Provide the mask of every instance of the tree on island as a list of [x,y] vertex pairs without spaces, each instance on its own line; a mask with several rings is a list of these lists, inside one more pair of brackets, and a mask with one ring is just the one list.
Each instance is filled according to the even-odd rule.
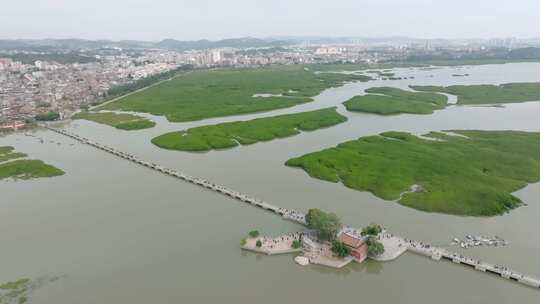
[[342,258],[347,256],[350,254],[350,250],[348,247],[347,248],[343,242],[336,240],[334,240],[331,248],[332,252],[336,254],[337,256]]
[[300,248],[302,244],[300,240],[294,240],[292,243],[291,247],[294,249],[296,249]]
[[253,230],[249,232],[249,236],[252,238],[255,238],[259,236],[260,235],[258,231],[257,230]]
[[262,244],[261,240],[257,240],[256,245],[256,246],[260,248],[262,245]]
[[318,233],[318,237],[320,241],[330,241],[334,240],[337,234],[341,227],[341,223],[338,217],[333,213],[327,213],[322,211],[318,209],[310,209],[306,215],[305,219],[307,224],[310,229],[315,229]]
[[385,249],[383,244],[375,239],[374,237],[369,237],[367,241],[368,249],[368,255],[371,256],[378,256],[384,253]]
[[362,227],[361,235],[364,236],[375,236],[382,232],[382,228],[380,225],[376,224],[372,224],[363,228]]

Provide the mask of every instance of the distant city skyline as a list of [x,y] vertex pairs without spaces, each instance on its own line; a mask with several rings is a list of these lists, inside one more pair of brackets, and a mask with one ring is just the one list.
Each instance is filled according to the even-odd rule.
[[284,36],[377,37],[404,36],[414,38],[445,38],[449,39],[514,37],[521,38],[539,37],[540,14],[535,0],[496,1],[480,0],[475,1],[457,0],[450,2],[419,0],[382,0],[378,1],[348,0],[336,0],[329,2],[298,0],[294,1],[276,0],[269,2],[241,0],[218,1],[204,0],[195,1],[153,0],[82,1],[78,0],[29,0],[25,1],[13,1],[3,4],[0,32],[0,39],[26,39],[67,38],[158,41],[163,39],[192,40],[206,39],[213,40],[237,37],[259,37]]

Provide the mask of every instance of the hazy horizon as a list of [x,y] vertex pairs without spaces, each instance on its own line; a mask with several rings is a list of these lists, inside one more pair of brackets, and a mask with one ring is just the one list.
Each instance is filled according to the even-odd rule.
[[3,4],[3,11],[9,12],[1,18],[0,39],[23,39],[66,38],[157,41],[168,38],[182,40],[197,40],[201,39],[216,40],[237,37],[307,36],[354,37],[407,37],[425,39],[485,39],[499,37],[531,38],[540,36],[536,29],[540,26],[540,10],[535,10],[536,3],[531,0],[518,0],[502,3],[484,0],[473,1],[456,0],[451,3],[435,3],[425,0],[382,0],[375,3],[371,1],[337,0],[330,2],[319,2],[303,0],[292,1],[278,0],[266,3],[243,0],[233,0],[222,2],[208,0],[190,1],[158,0],[122,0],[114,1],[96,0],[92,2],[75,0],[30,0]]

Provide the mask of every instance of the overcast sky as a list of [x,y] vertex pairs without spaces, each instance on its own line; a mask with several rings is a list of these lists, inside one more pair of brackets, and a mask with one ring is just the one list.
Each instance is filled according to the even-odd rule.
[[168,37],[182,40],[203,39],[217,39],[248,36],[263,37],[279,35],[360,36],[370,37],[391,36],[406,36],[422,38],[460,38],[521,37],[540,37],[540,0],[325,0],[195,0],[191,1],[181,0],[2,0],[0,12],[0,38],[6,39],[29,38],[63,38],[160,40]]

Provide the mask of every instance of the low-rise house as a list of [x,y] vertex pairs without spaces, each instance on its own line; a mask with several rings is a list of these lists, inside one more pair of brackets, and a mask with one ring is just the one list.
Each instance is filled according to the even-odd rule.
[[343,243],[347,247],[350,249],[350,254],[356,262],[360,263],[364,261],[367,257],[368,253],[368,247],[365,238],[354,236],[343,231],[338,237],[339,241]]

